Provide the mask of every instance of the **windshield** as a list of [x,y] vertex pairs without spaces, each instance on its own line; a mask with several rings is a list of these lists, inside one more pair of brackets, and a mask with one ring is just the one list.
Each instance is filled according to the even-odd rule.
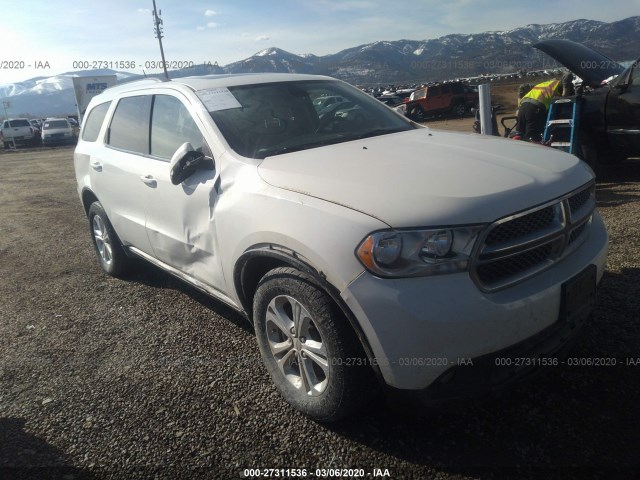
[[370,96],[339,81],[312,80],[229,87],[231,93],[239,103],[240,107],[211,111],[210,114],[233,150],[246,157],[261,159],[270,156],[363,138],[414,129],[412,124]]

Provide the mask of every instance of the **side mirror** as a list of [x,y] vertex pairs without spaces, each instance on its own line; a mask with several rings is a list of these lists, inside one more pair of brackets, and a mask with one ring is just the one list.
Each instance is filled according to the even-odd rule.
[[204,154],[195,150],[188,141],[176,150],[170,162],[170,178],[173,185],[177,185],[181,183],[194,173],[206,158]]

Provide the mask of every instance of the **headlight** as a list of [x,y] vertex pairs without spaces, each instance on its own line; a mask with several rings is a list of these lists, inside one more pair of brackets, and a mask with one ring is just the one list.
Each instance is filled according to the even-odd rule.
[[362,264],[373,274],[384,277],[409,277],[451,273],[465,271],[478,234],[483,226],[482,225],[448,228],[404,230],[386,230],[372,233],[365,238],[356,249],[356,255]]

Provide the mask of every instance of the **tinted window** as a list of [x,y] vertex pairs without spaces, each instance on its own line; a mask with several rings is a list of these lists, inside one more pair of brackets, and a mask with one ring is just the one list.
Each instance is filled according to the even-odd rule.
[[439,87],[429,87],[428,92],[428,97],[434,97],[440,94],[440,90]]
[[151,128],[151,155],[164,159],[170,160],[173,155],[182,144],[189,142],[197,150],[201,151],[205,143],[203,136],[186,108],[177,98],[166,95],[156,95],[154,99]]
[[108,144],[113,147],[136,153],[149,154],[149,120],[151,105],[151,95],[143,96],[125,97],[119,101],[110,124],[108,139]]
[[82,135],[82,140],[90,142],[95,142],[97,139],[106,114],[110,106],[111,102],[107,102],[96,106],[89,113],[85,123]]
[[455,94],[463,94],[465,91],[465,89],[462,84],[453,84],[452,87],[452,92]]
[[451,90],[449,85],[445,85],[443,86],[442,87],[442,94],[447,94],[451,93]]

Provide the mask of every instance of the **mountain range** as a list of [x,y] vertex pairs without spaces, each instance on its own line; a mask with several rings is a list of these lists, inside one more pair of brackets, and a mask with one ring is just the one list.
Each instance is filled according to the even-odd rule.
[[[611,23],[581,19],[568,22],[542,25],[534,24],[507,31],[493,31],[474,34],[454,34],[428,40],[379,41],[362,45],[324,56],[309,54],[298,55],[273,47],[265,49],[246,59],[223,66],[213,65],[198,65],[188,69],[170,71],[170,77],[175,78],[192,75],[273,72],[307,73],[328,75],[356,84],[418,83],[485,74],[537,70],[557,66],[550,58],[533,48],[533,44],[543,39],[562,38],[577,41],[595,49],[614,60],[621,61],[636,60],[640,54],[640,15]],[[117,74],[119,83],[142,78],[139,74],[106,70],[88,70],[71,72],[51,77],[39,77],[16,83],[0,85],[0,97],[12,100],[11,112],[21,112],[36,116],[72,113],[76,110],[72,82],[73,76]]]

